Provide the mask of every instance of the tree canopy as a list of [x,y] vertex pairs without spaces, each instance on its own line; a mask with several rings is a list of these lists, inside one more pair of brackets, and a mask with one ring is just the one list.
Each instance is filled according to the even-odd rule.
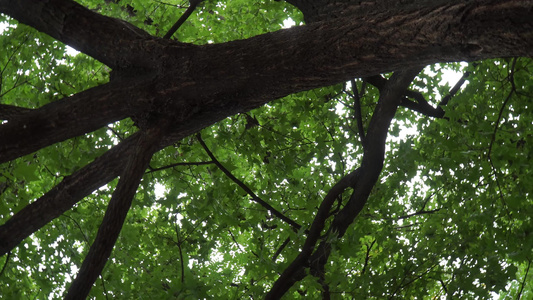
[[[530,299],[533,295],[533,277],[530,271],[533,254],[532,146],[533,142],[533,1],[499,0],[357,0],[149,1],[131,0],[0,0],[0,298],[9,299],[81,298],[102,299],[320,299],[489,299]],[[449,73],[459,74],[453,83],[443,79]]]

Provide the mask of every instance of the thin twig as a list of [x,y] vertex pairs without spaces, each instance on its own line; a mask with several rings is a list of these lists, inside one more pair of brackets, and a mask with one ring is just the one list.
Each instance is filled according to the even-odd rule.
[[0,272],[0,277],[2,276],[7,266],[11,255],[11,251],[10,250],[7,254],[5,262],[3,267],[1,271]]
[[516,299],[519,300],[523,291],[528,274],[528,273],[530,269],[531,261],[532,260],[528,258],[528,263],[525,275],[524,276],[523,280],[521,284],[521,287]]
[[499,113],[493,132],[487,155],[488,159],[489,158],[491,157],[491,153],[500,121],[502,117],[503,113],[504,110],[511,98],[516,89],[514,82],[514,69],[516,64],[517,58],[514,58],[510,71],[510,74],[508,75],[508,79],[511,84],[511,90],[508,95],[501,107]]
[[176,163],[161,167],[153,169],[145,173],[147,174],[163,170],[176,167],[177,166],[196,166],[201,165],[214,164],[214,162],[212,161],[208,161],[204,162],[184,162]]
[[194,11],[198,4],[202,2],[202,0],[190,0],[190,5],[180,18],[178,20],[164,36],[163,38],[165,39],[169,39],[179,28],[188,18],[192,13]]
[[275,262],[277,258],[281,253],[286,246],[287,246],[290,241],[290,237],[291,236],[287,237],[280,247],[279,247],[272,258],[272,261]]
[[180,257],[181,273],[181,281],[183,284],[185,280],[184,263],[182,250],[181,243],[182,243],[179,232],[180,230],[180,228],[178,222],[177,215],[175,218],[175,229],[177,241],[176,245],[177,245],[179,252]]
[[376,241],[376,239],[374,239],[370,245],[367,244],[366,246],[367,248],[364,265],[361,272],[361,275],[365,274],[368,264],[370,257],[370,252],[372,248]]
[[352,96],[354,104],[353,106],[354,108],[354,112],[356,119],[359,134],[361,142],[361,143],[364,147],[365,135],[365,133],[363,125],[362,118],[360,99],[359,92],[358,94],[356,83],[354,79],[350,80],[352,87]]
[[295,231],[297,231],[302,227],[297,223],[289,218],[266,202],[260,198],[245,184],[240,180],[235,177],[232,173],[219,162],[214,155],[209,149],[201,137],[199,132],[196,137],[204,149],[215,165],[229,178],[233,181],[247,193],[251,196],[252,200],[265,208],[273,214],[288,224],[292,226]]

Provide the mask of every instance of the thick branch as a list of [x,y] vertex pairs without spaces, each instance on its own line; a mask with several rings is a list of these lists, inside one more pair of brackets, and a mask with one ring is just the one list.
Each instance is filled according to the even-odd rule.
[[150,35],[139,28],[121,20],[101,15],[90,10],[70,0],[0,0],[0,12],[51,36],[56,39],[90,56],[111,67],[122,67],[126,64],[131,64],[135,59],[126,57],[128,53],[132,53],[129,49],[128,44],[138,39],[150,37]]
[[[497,3],[481,0],[471,3],[457,1],[431,2],[425,7],[403,11],[381,11],[360,20],[349,16],[266,34],[248,39],[215,45],[193,46],[156,38],[135,40],[128,44],[129,51],[151,63],[148,76],[142,72],[130,72],[137,81],[124,80],[128,85],[119,90],[107,91],[101,90],[84,101],[63,105],[70,108],[56,111],[40,112],[33,131],[28,131],[29,118],[24,122],[8,123],[0,126],[0,138],[9,137],[0,147],[0,162],[17,157],[12,153],[5,153],[7,149],[20,149],[21,156],[48,145],[104,126],[111,121],[144,111],[159,109],[164,112],[161,116],[187,123],[201,111],[217,112],[225,117],[255,108],[265,103],[292,93],[345,81],[355,77],[362,77],[418,65],[425,65],[437,62],[480,59],[507,56],[533,56],[533,39],[526,38],[533,35],[532,1],[503,0]],[[86,113],[80,119],[69,116],[69,111]],[[118,102],[105,101],[112,91]],[[2,8],[9,13],[13,11],[4,7],[9,0],[4,0]],[[104,110],[108,115],[105,119],[99,116]],[[132,69],[148,67],[140,63]],[[116,40],[109,38],[108,43],[113,44]],[[205,127],[214,122],[206,122]]]
[[6,223],[0,226],[0,256],[5,254],[16,246],[23,240],[42,227],[71,208],[75,204],[98,188],[107,183],[118,176],[128,156],[129,150],[134,148],[139,139],[139,134],[135,134],[123,142],[111,149],[91,163],[82,168],[71,175],[64,178],[62,182],[57,185],[44,195],[32,203],[26,206],[9,219]]
[[25,114],[31,111],[32,111],[32,109],[15,106],[12,105],[0,104],[0,120],[11,120],[20,117]]
[[389,80],[387,87],[380,92],[380,99],[372,117],[367,134],[366,145],[361,166],[361,171],[362,175],[355,188],[355,192],[345,206],[334,219],[332,226],[333,231],[342,237],[346,229],[353,221],[356,215],[360,212],[367,200],[371,190],[377,181],[383,165],[385,150],[385,144],[389,126],[400,103],[402,95],[422,68],[415,67],[404,71],[395,72]]
[[134,96],[142,102],[148,102],[149,96],[143,89],[130,86],[126,90],[124,85],[117,83],[110,83],[102,86],[95,87],[67,98],[52,102],[38,109],[31,110],[9,121],[5,124],[0,125],[0,163],[28,154],[47,146],[100,128],[115,121],[128,117],[135,110],[128,101]]
[[99,229],[96,237],[84,261],[76,278],[73,282],[69,289],[65,299],[85,299],[95,281],[103,269],[109,257],[120,232],[139,184],[153,154],[157,149],[158,141],[161,136],[162,130],[160,127],[155,130],[150,130],[143,132],[135,147],[122,174],[118,184],[114,192],[105,215]]
[[[404,94],[407,97],[402,97],[400,105],[409,109],[423,114],[427,116],[438,118],[442,118],[444,115],[444,111],[441,106],[435,107],[431,106],[420,92],[410,90],[406,90]],[[372,76],[364,79],[365,81],[371,84],[380,90],[384,88],[387,83],[387,80],[381,76]],[[409,98],[413,98],[416,102],[410,100]]]
[[[139,132],[119,144],[91,163],[70,176],[65,177],[63,181],[39,199],[22,209],[3,225],[0,228],[0,255],[5,254],[34,232],[69,209],[79,201],[99,187],[107,183],[119,175],[123,165],[127,163],[128,150],[133,148],[139,138]],[[191,122],[174,127],[172,132],[167,135],[159,145],[159,149],[166,147],[186,137],[203,128],[204,124],[221,120],[226,116],[222,113],[215,111],[206,113],[200,113]]]

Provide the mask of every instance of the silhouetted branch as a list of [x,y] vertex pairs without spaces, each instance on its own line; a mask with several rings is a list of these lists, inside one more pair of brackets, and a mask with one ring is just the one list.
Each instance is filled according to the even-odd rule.
[[355,114],[357,125],[360,139],[363,146],[364,147],[365,134],[363,125],[361,109],[360,97],[358,92],[356,83],[354,79],[350,80],[352,87],[352,94],[351,94],[353,101],[354,114]]
[[0,277],[2,276],[9,262],[10,256],[11,256],[11,252],[10,250],[7,254],[5,262],[3,268],[2,266],[2,270],[0,272]]
[[190,5],[180,18],[178,20],[164,36],[163,38],[165,39],[169,39],[179,28],[188,18],[192,13],[194,11],[198,4],[202,2],[202,0],[190,0]]
[[362,269],[361,274],[362,275],[366,272],[366,268],[367,268],[370,257],[370,252],[372,248],[376,241],[376,239],[374,239],[370,245],[366,245],[367,250],[366,251],[365,261]]
[[507,107],[507,105],[516,89],[514,81],[514,69],[516,64],[517,58],[514,58],[511,67],[510,72],[508,76],[508,80],[511,84],[511,89],[500,109],[497,120],[496,119],[495,125],[491,139],[487,154],[487,156],[490,160],[492,150],[496,135],[499,125],[501,119],[505,108]]
[[531,264],[531,259],[528,258],[528,263],[526,271],[523,279],[521,284],[519,293],[517,294],[517,298],[515,299],[521,299],[521,297],[526,281],[530,268]]
[[65,299],[85,299],[95,281],[102,271],[111,253],[122,227],[139,184],[153,154],[158,148],[157,146],[163,130],[161,128],[155,127],[144,132],[139,140],[126,165],[111,199],[102,222],[100,226],[95,240],[91,246],[76,278],[68,290]]
[[421,210],[423,211],[418,211],[414,213],[403,216],[401,216],[397,219],[406,219],[414,216],[427,214],[431,214],[437,212],[441,210],[441,208],[437,208],[439,209],[428,210],[430,211]]
[[324,227],[327,219],[330,215],[330,211],[332,206],[339,195],[344,192],[347,188],[355,186],[359,178],[360,169],[358,168],[345,176],[335,184],[324,198],[319,208],[312,224],[310,228],[305,242],[300,253],[284,271],[275,283],[270,292],[266,295],[266,299],[278,299],[282,295],[297,281],[305,276],[304,268],[308,266],[308,261]]
[[470,73],[471,72],[467,71],[463,73],[463,75],[449,92],[449,94],[444,97],[439,104],[439,106],[446,106],[449,101],[452,97],[456,95],[456,94],[460,89],[470,74]]
[[295,231],[299,230],[302,226],[297,223],[289,218],[256,195],[247,185],[240,180],[235,177],[232,173],[219,162],[214,155],[209,149],[201,137],[200,132],[196,135],[198,140],[204,149],[215,165],[229,178],[233,181],[247,193],[251,197],[253,201],[259,204],[265,208],[270,212],[288,224],[292,226]]
[[2,225],[0,227],[0,255],[7,253],[23,240],[49,222],[62,214],[69,209],[80,200],[91,193],[96,189],[107,183],[117,177],[120,173],[122,166],[125,162],[130,150],[134,148],[140,137],[141,133],[136,133],[128,138],[123,142],[114,147],[87,165],[70,175],[65,177],[61,182],[41,197],[23,208]]
[[291,236],[287,237],[280,247],[279,247],[275,253],[272,258],[272,261],[275,262],[277,258],[281,253],[286,246],[287,246],[290,241],[290,237]]
[[325,238],[315,250],[316,245],[325,226],[325,222],[329,215],[330,210],[337,196],[347,188],[352,187],[354,191],[346,204],[335,217],[327,234],[332,234],[339,238],[343,236],[348,227],[363,208],[373,187],[377,181],[382,170],[385,151],[385,143],[390,123],[400,103],[403,94],[416,75],[421,71],[422,67],[415,67],[407,70],[395,72],[387,82],[387,87],[380,90],[380,97],[369,125],[365,142],[365,149],[361,167],[341,179],[327,194],[320,206],[299,254],[284,271],[266,295],[265,299],[279,299],[297,282],[306,276],[305,268],[311,267],[311,273],[316,274],[320,273],[328,259],[331,249],[330,243]]
[[176,163],[161,167],[153,169],[149,170],[151,171],[146,172],[147,174],[167,169],[172,168],[179,166],[194,166],[203,165],[214,164],[214,162],[212,161],[207,161],[205,162],[184,162]]

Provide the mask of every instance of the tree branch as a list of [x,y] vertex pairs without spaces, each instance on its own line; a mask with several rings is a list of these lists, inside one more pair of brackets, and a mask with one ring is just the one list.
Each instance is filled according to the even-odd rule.
[[502,117],[504,111],[507,106],[508,102],[511,100],[512,96],[516,91],[516,87],[514,81],[514,70],[516,63],[517,59],[515,58],[514,58],[509,72],[508,79],[508,80],[511,84],[511,89],[500,109],[497,120],[496,121],[487,153],[487,157],[490,161],[492,149],[496,138],[496,134],[499,127],[499,124]]
[[67,98],[52,102],[37,109],[30,110],[5,124],[0,125],[0,163],[25,155],[52,144],[77,136],[93,131],[115,121],[128,117],[133,112],[130,101],[134,97],[138,98],[142,90],[130,86],[131,93],[124,90],[125,85],[109,83],[105,85],[95,87]]
[[2,276],[5,271],[10,259],[11,254],[10,250],[7,254],[6,259],[1,271],[0,272],[0,277]]
[[[451,98],[457,94],[457,93],[465,82],[468,77],[469,77],[470,73],[469,71],[465,71],[462,76],[456,83],[449,92],[442,100],[439,104],[439,107],[446,106]],[[476,63],[472,64],[476,66]]]
[[111,253],[122,227],[139,184],[153,154],[157,149],[158,142],[161,137],[163,128],[155,128],[142,133],[130,157],[111,199],[101,225],[100,226],[96,237],[84,261],[76,278],[69,288],[65,299],[83,299],[87,297],[92,286],[102,271]]
[[[134,41],[144,38],[150,38],[149,34],[137,27],[122,20],[104,16],[94,12],[71,0],[50,0],[46,1],[36,0],[0,0],[0,12],[5,14],[50,36],[96,59],[112,68],[139,61],[139,58],[127,57],[128,53],[134,55],[129,49],[129,45]],[[112,40],[113,44],[108,42]]]
[[529,258],[527,258],[528,263],[527,266],[526,271],[524,277],[520,286],[520,289],[516,299],[521,299],[521,296],[523,292],[527,278],[530,269],[531,263],[531,259]]
[[302,226],[289,218],[256,195],[245,183],[238,179],[227,169],[218,161],[214,155],[209,149],[201,137],[200,132],[196,136],[199,142],[202,146],[215,165],[229,178],[245,191],[251,198],[255,202],[262,206],[274,215],[291,226],[293,230],[298,231]]
[[[22,209],[4,224],[0,226],[0,256],[17,246],[21,241],[40,228],[69,209],[80,200],[101,186],[107,183],[119,175],[122,169],[122,165],[126,164],[130,149],[134,147],[140,137],[140,133],[136,133],[108,151],[91,163],[67,177],[60,183],[40,198]],[[226,116],[217,111],[198,114],[194,120],[185,124],[180,124],[173,127],[173,131],[167,134],[160,144],[159,149],[164,148],[192,134],[203,127],[207,122],[214,122],[222,119]]]
[[[311,266],[313,272],[319,272],[327,261],[332,246],[324,239],[313,254],[314,248],[323,229],[331,207],[335,199],[346,187],[353,187],[354,191],[346,204],[335,217],[329,230],[328,234],[335,234],[339,239],[343,236],[348,227],[363,208],[373,187],[377,181],[383,165],[386,138],[389,126],[400,103],[402,95],[414,78],[423,67],[415,67],[402,71],[395,72],[380,93],[380,97],[369,125],[365,142],[365,147],[361,167],[340,181],[347,180],[351,185],[346,186],[339,183],[332,188],[322,203],[312,224],[305,242],[300,253],[284,271],[264,299],[278,299],[287,292],[292,285],[306,276],[305,268]],[[333,192],[338,185],[341,190]],[[351,179],[346,178],[351,175]],[[331,195],[335,197],[327,198]]]
[[361,275],[365,274],[368,263],[370,259],[370,252],[372,248],[376,241],[376,239],[374,239],[371,243],[370,245],[366,244],[366,249],[367,247],[365,258],[364,264],[361,273]]
[[354,108],[354,112],[356,119],[359,135],[361,143],[364,147],[365,134],[363,125],[361,109],[361,106],[359,94],[357,90],[357,86],[355,80],[353,79],[352,78],[350,82],[352,86],[352,96],[354,104],[353,106]]
[[[415,65],[447,61],[480,59],[507,56],[533,56],[533,41],[522,37],[533,34],[533,19],[529,16],[530,3],[510,0],[502,0],[496,5],[489,1],[481,1],[475,5],[455,0],[426,6],[423,10],[415,7],[392,16],[390,11],[382,11],[363,20],[345,17],[260,35],[252,38],[213,45],[196,46],[158,38],[118,39],[128,44],[122,48],[111,47],[122,34],[117,32],[102,35],[96,43],[112,55],[120,55],[117,71],[124,85],[111,85],[106,89],[86,91],[65,101],[56,101],[34,115],[16,122],[9,122],[0,126],[0,162],[18,157],[13,149],[23,149],[22,156],[48,145],[100,128],[114,121],[140,113],[151,112],[159,108],[162,116],[182,122],[190,120],[199,111],[217,112],[225,117],[252,109],[275,99],[297,92],[370,75],[401,69]],[[54,24],[50,30],[61,28],[66,24],[54,19],[64,8],[68,17],[91,12],[68,0],[51,0],[47,2],[32,0],[0,0],[0,10],[13,17],[30,22],[34,18],[38,19],[34,25],[49,29],[46,24]],[[82,24],[90,30],[99,23],[87,16],[91,22]],[[123,27],[110,24],[110,28],[119,29]],[[450,32],[438,28],[454,28]],[[376,39],[391,42],[375,43]],[[199,70],[203,74],[198,81]],[[107,112],[107,116],[99,116],[103,112]],[[475,45],[467,42],[475,40]],[[437,29],[433,24],[440,24]]]
[[71,175],[64,178],[62,182],[57,185],[37,200],[26,206],[14,215],[6,222],[0,226],[0,256],[8,252],[30,235],[48,223],[68,210],[79,201],[91,193],[96,189],[107,183],[119,175],[122,167],[129,155],[129,151],[137,144],[140,137],[138,132],[87,165]]
[[166,39],[170,39],[172,36],[179,28],[189,17],[198,5],[198,4],[202,2],[204,0],[190,0],[190,4],[186,11],[183,14],[178,20],[164,36],[163,38]]
[[205,162],[184,162],[176,163],[161,167],[153,169],[149,170],[151,171],[146,172],[147,174],[163,170],[176,167],[179,166],[194,166],[203,165],[214,164],[214,162],[212,161],[207,161]]
[[265,299],[278,299],[297,281],[305,276],[304,268],[308,267],[308,261],[324,227],[327,219],[330,215],[331,206],[335,203],[336,198],[344,192],[347,188],[355,186],[359,178],[360,173],[360,169],[356,169],[339,180],[329,191],[322,202],[319,208],[312,224],[310,228],[306,239],[299,254],[283,272],[266,296]]
[[288,237],[287,237],[274,254],[272,258],[272,262],[275,262],[277,258],[288,244],[289,244],[290,240],[290,236]]
[[6,120],[8,121],[20,117],[25,114],[33,110],[33,109],[10,105],[2,104],[0,104],[0,120]]

